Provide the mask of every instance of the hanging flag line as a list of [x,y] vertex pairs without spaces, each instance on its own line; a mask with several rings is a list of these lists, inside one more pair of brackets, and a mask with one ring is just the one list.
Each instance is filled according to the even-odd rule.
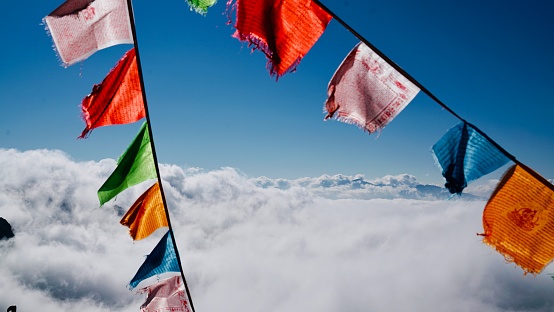
[[[554,237],[554,220],[550,213],[554,196],[554,185],[520,162],[480,130],[460,117],[411,76],[317,0],[313,0],[308,11],[301,13],[308,15],[319,12],[320,22],[326,25],[333,16],[361,41],[344,60],[329,83],[325,108],[329,114],[325,119],[335,117],[340,120],[357,124],[369,133],[381,128],[393,118],[422,90],[446,110],[463,122],[452,128],[431,148],[443,172],[448,190],[459,195],[468,183],[503,166],[511,160],[516,163],[504,175],[488,202],[483,213],[483,242],[493,247],[511,261],[522,267],[526,273],[539,274],[554,257],[549,237]],[[160,227],[169,226],[168,230],[129,283],[129,288],[133,289],[144,279],[167,272],[180,272],[183,282],[176,299],[177,310],[190,312],[188,306],[194,309],[176,245],[156,155],[147,103],[131,0],[98,0],[81,3],[85,6],[75,11],[67,11],[68,2],[72,5],[81,0],[69,0],[45,18],[52,20],[51,36],[76,39],[62,45],[54,39],[56,48],[64,53],[72,51],[70,44],[88,40],[86,49],[78,52],[84,57],[106,47],[94,36],[74,38],[65,26],[77,11],[84,21],[93,21],[98,18],[94,4],[115,7],[107,13],[123,32],[124,39],[110,44],[134,43],[134,48],[128,51],[107,76],[82,102],[83,115],[87,126],[80,137],[85,137],[94,128],[107,125],[130,123],[147,117],[138,135],[118,161],[118,166],[98,191],[101,206],[127,188],[149,179],[157,179],[156,183],[140,196],[120,222],[129,228],[133,240],[140,240]],[[380,95],[376,100],[369,98],[367,92],[374,89],[376,81],[391,88],[388,96]],[[141,311],[161,308],[174,310],[167,296],[161,306],[147,302],[141,307]],[[297,40],[286,35],[266,36],[265,25],[258,25],[262,30],[264,43],[269,38],[291,41]],[[353,92],[348,88],[354,81],[369,87]],[[290,0],[286,11],[290,13],[303,0]],[[277,50],[275,55],[266,55],[271,64],[280,59],[281,50]],[[156,289],[169,280],[165,280],[142,289]],[[299,27],[303,32],[312,23],[303,21]],[[374,108],[382,104],[387,106],[381,113],[376,113]],[[100,35],[119,35],[100,28]],[[282,4],[263,2],[262,7],[275,5],[281,9]],[[262,10],[249,13],[258,16],[269,10]],[[325,27],[311,34],[318,38]],[[298,54],[294,51],[298,63],[305,52]],[[237,21],[237,31],[244,31],[244,27]],[[69,66],[74,62],[64,60],[64,65]],[[358,66],[366,61],[372,66]],[[276,24],[288,21],[284,18]],[[286,50],[283,55],[291,56]]]
[[157,177],[162,200],[169,228],[169,232],[177,259],[177,261],[191,308],[193,312],[195,311],[192,299],[186,280],[182,266],[181,261],[170,219],[167,203],[164,192],[156,154],[154,140],[151,125],[149,112],[145,90],[139,51],[133,12],[132,0],[127,0],[128,9],[134,44],[138,72],[144,106],[146,119],[150,138],[150,143]]
[[550,183],[547,179],[543,177],[535,171],[524,164],[518,162],[518,166],[519,165],[523,168],[531,175],[536,179],[538,180],[547,187],[553,191],[554,191],[554,184]]
[[456,117],[462,121],[466,122],[466,120],[461,117],[440,100],[426,88],[414,78],[377,48],[344,21],[332,11],[318,0],[312,0],[336,20],[344,27],[361,41],[373,50],[377,54],[382,58],[394,68],[409,80],[441,106]]
[[476,126],[468,122],[440,100],[423,85],[378,49],[365,38],[327,7],[318,0],[311,0],[318,5],[351,33],[370,48],[384,60],[416,86],[438,104],[450,113],[460,120],[470,125],[480,134],[488,140],[511,160],[518,165],[522,163],[492,139]]
[[[484,233],[476,235],[483,236],[483,243],[492,247],[509,261],[521,267],[525,274],[539,274],[554,258],[554,245],[551,240],[554,235],[554,218],[551,212],[554,208],[554,185],[530,168],[523,164],[479,129],[462,118],[438,99],[427,89],[354,30],[318,0],[312,0],[353,34],[383,60],[408,80],[454,116],[463,122],[452,128],[432,147],[432,151],[443,171],[442,173],[446,181],[445,187],[452,193],[461,194],[468,183],[503,166],[510,160],[516,163],[506,171],[490,197],[483,212],[483,223]],[[335,100],[334,75],[329,84],[331,103]],[[341,71],[342,65],[336,72]]]

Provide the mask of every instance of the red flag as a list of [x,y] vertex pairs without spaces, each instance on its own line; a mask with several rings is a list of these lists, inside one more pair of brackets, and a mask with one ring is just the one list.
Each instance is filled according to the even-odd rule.
[[81,105],[83,118],[86,123],[86,127],[79,138],[84,138],[95,128],[103,126],[118,124],[123,124],[135,122],[145,117],[145,111],[139,77],[134,48],[127,52],[124,56],[109,73],[101,83],[94,86],[92,92],[84,98]]
[[233,36],[242,41],[246,41],[251,45],[265,53],[268,59],[268,68],[271,75],[281,76],[290,71],[294,71],[299,62],[319,38],[330,21],[332,17],[310,0],[237,0],[236,32]]
[[54,42],[55,47],[64,66],[68,66],[85,59],[98,50],[119,44],[133,43],[133,38],[127,4],[126,0],[68,0],[43,19]]

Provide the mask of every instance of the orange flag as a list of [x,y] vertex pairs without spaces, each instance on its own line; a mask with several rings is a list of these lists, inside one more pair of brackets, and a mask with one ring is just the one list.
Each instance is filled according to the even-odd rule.
[[229,0],[228,5],[236,1],[237,16],[235,25],[236,31],[233,36],[242,41],[246,41],[255,48],[265,53],[268,59],[267,65],[271,75],[281,76],[290,71],[294,71],[299,62],[321,36],[332,17],[316,4],[310,0]]
[[521,267],[526,273],[539,274],[554,258],[554,186],[542,177],[526,166],[519,164],[511,167],[505,174],[489,200],[483,212],[484,242],[492,247],[505,256],[507,260],[512,261]]
[[82,113],[86,126],[79,138],[85,138],[93,129],[98,127],[119,124],[125,124],[135,122],[145,117],[145,110],[142,95],[134,47],[126,53],[100,84],[94,85],[92,92],[84,98],[81,105]]
[[129,227],[129,231],[134,240],[140,240],[147,237],[152,233],[159,228],[168,226],[168,224],[161,196],[161,194],[158,182],[157,182],[147,190],[140,196],[123,217],[120,222],[123,225]]

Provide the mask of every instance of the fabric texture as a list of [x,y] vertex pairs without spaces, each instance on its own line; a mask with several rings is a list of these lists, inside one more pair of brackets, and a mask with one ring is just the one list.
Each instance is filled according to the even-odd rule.
[[116,167],[114,171],[101,187],[98,191],[98,197],[102,206],[105,203],[127,188],[147,180],[157,178],[152,152],[147,124],[145,121],[137,136],[125,152],[119,159]]
[[217,1],[218,0],[187,0],[188,5],[189,3],[190,8],[198,13],[202,14],[206,14],[209,7],[213,6]]
[[461,194],[468,183],[496,170],[509,162],[511,160],[488,140],[484,137],[469,124],[463,122],[448,130],[446,134],[432,147],[432,151],[439,165],[442,169],[442,174],[446,181],[445,187],[452,193]]
[[93,129],[98,127],[119,124],[125,124],[135,122],[145,117],[145,109],[142,94],[134,47],[126,53],[100,84],[94,85],[92,92],[83,99],[81,106],[83,119],[86,123],[86,127],[78,138],[85,138]]
[[505,174],[489,200],[483,212],[484,242],[503,254],[507,260],[512,261],[521,267],[527,273],[538,274],[554,259],[554,186],[529,168],[519,164],[511,167]]
[[368,47],[360,41],[343,61],[334,74],[328,85],[328,98],[325,103],[324,109],[327,113],[325,119],[334,118],[344,122],[356,125],[370,134],[380,130],[402,111],[419,92],[419,88],[403,76]]
[[98,50],[119,44],[133,44],[133,39],[127,3],[125,0],[68,0],[42,20],[53,40],[55,48],[64,66],[68,66],[85,59]]
[[[261,50],[268,58],[267,65],[270,75],[279,77],[290,71],[294,71],[299,63],[323,33],[331,19],[330,15],[310,0],[236,0],[236,20],[235,25],[236,31],[233,36],[239,40],[248,42],[255,49]],[[231,6],[234,0],[229,0],[227,6]]]
[[185,290],[184,285],[181,281],[181,276],[175,276],[162,280],[154,284],[139,290],[140,293],[147,293],[147,299],[141,307],[141,312],[163,312],[167,311],[178,312],[190,312],[189,306]]
[[123,217],[120,222],[123,225],[129,227],[129,233],[134,240],[140,240],[147,237],[159,228],[168,226],[168,223],[164,207],[158,182],[156,182],[138,198]]
[[153,276],[168,272],[180,272],[180,270],[174,247],[168,231],[162,238],[146,259],[137,272],[129,284],[130,288],[133,289],[143,280]]

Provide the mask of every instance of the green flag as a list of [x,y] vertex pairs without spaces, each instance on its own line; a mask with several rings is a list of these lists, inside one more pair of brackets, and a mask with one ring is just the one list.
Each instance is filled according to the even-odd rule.
[[101,187],[98,192],[100,203],[102,205],[124,190],[148,179],[152,179],[157,178],[152,152],[147,124],[145,121],[138,134],[132,143],[125,152],[118,160],[117,166],[115,170]]
[[201,14],[205,14],[207,13],[207,9],[215,4],[217,0],[187,0],[188,3],[191,9]]

